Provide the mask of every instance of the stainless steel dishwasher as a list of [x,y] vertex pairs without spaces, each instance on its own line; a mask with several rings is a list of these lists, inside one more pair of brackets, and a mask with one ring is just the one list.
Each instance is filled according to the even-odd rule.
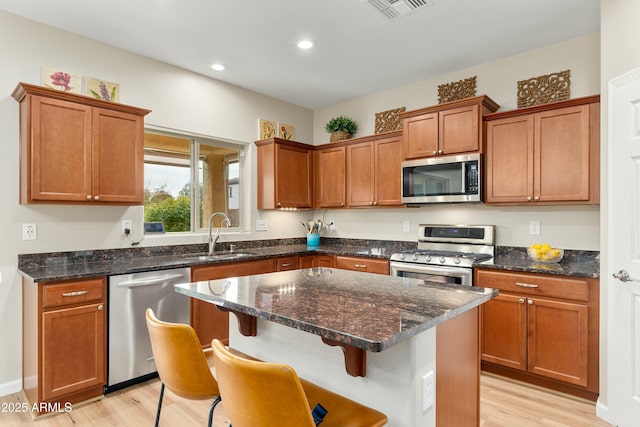
[[189,298],[174,292],[173,284],[190,282],[190,268],[163,270],[115,276],[109,276],[108,367],[108,380],[104,392],[111,392],[141,381],[157,376],[145,319],[146,308],[152,308],[160,320],[171,322],[189,323]]

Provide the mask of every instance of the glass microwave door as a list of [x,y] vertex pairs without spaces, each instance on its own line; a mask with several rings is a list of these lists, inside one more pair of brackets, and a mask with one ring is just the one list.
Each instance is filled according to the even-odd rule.
[[451,163],[405,167],[403,170],[403,184],[404,188],[403,195],[406,197],[416,197],[466,194],[465,183],[463,179],[463,163]]

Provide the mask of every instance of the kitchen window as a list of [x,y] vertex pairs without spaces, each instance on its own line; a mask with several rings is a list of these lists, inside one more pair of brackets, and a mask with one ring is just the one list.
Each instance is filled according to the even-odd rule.
[[[240,228],[241,158],[242,146],[224,141],[219,141],[185,135],[158,133],[146,131],[144,151],[144,189],[145,193],[144,214],[144,222],[163,222],[166,232],[202,232],[208,225],[208,218],[214,212],[225,212],[231,221],[231,227]],[[220,225],[214,221],[214,226]]]

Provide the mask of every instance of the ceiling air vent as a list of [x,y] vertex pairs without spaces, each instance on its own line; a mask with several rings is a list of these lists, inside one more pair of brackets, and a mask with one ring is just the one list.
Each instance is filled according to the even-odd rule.
[[432,5],[432,0],[367,0],[372,5],[386,17],[389,19],[393,19],[409,13],[419,8]]

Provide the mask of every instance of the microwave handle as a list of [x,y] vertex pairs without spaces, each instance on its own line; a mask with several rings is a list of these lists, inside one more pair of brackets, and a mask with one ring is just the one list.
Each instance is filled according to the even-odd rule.
[[461,192],[462,194],[466,194],[466,162],[463,162],[461,163],[462,167],[462,185]]

